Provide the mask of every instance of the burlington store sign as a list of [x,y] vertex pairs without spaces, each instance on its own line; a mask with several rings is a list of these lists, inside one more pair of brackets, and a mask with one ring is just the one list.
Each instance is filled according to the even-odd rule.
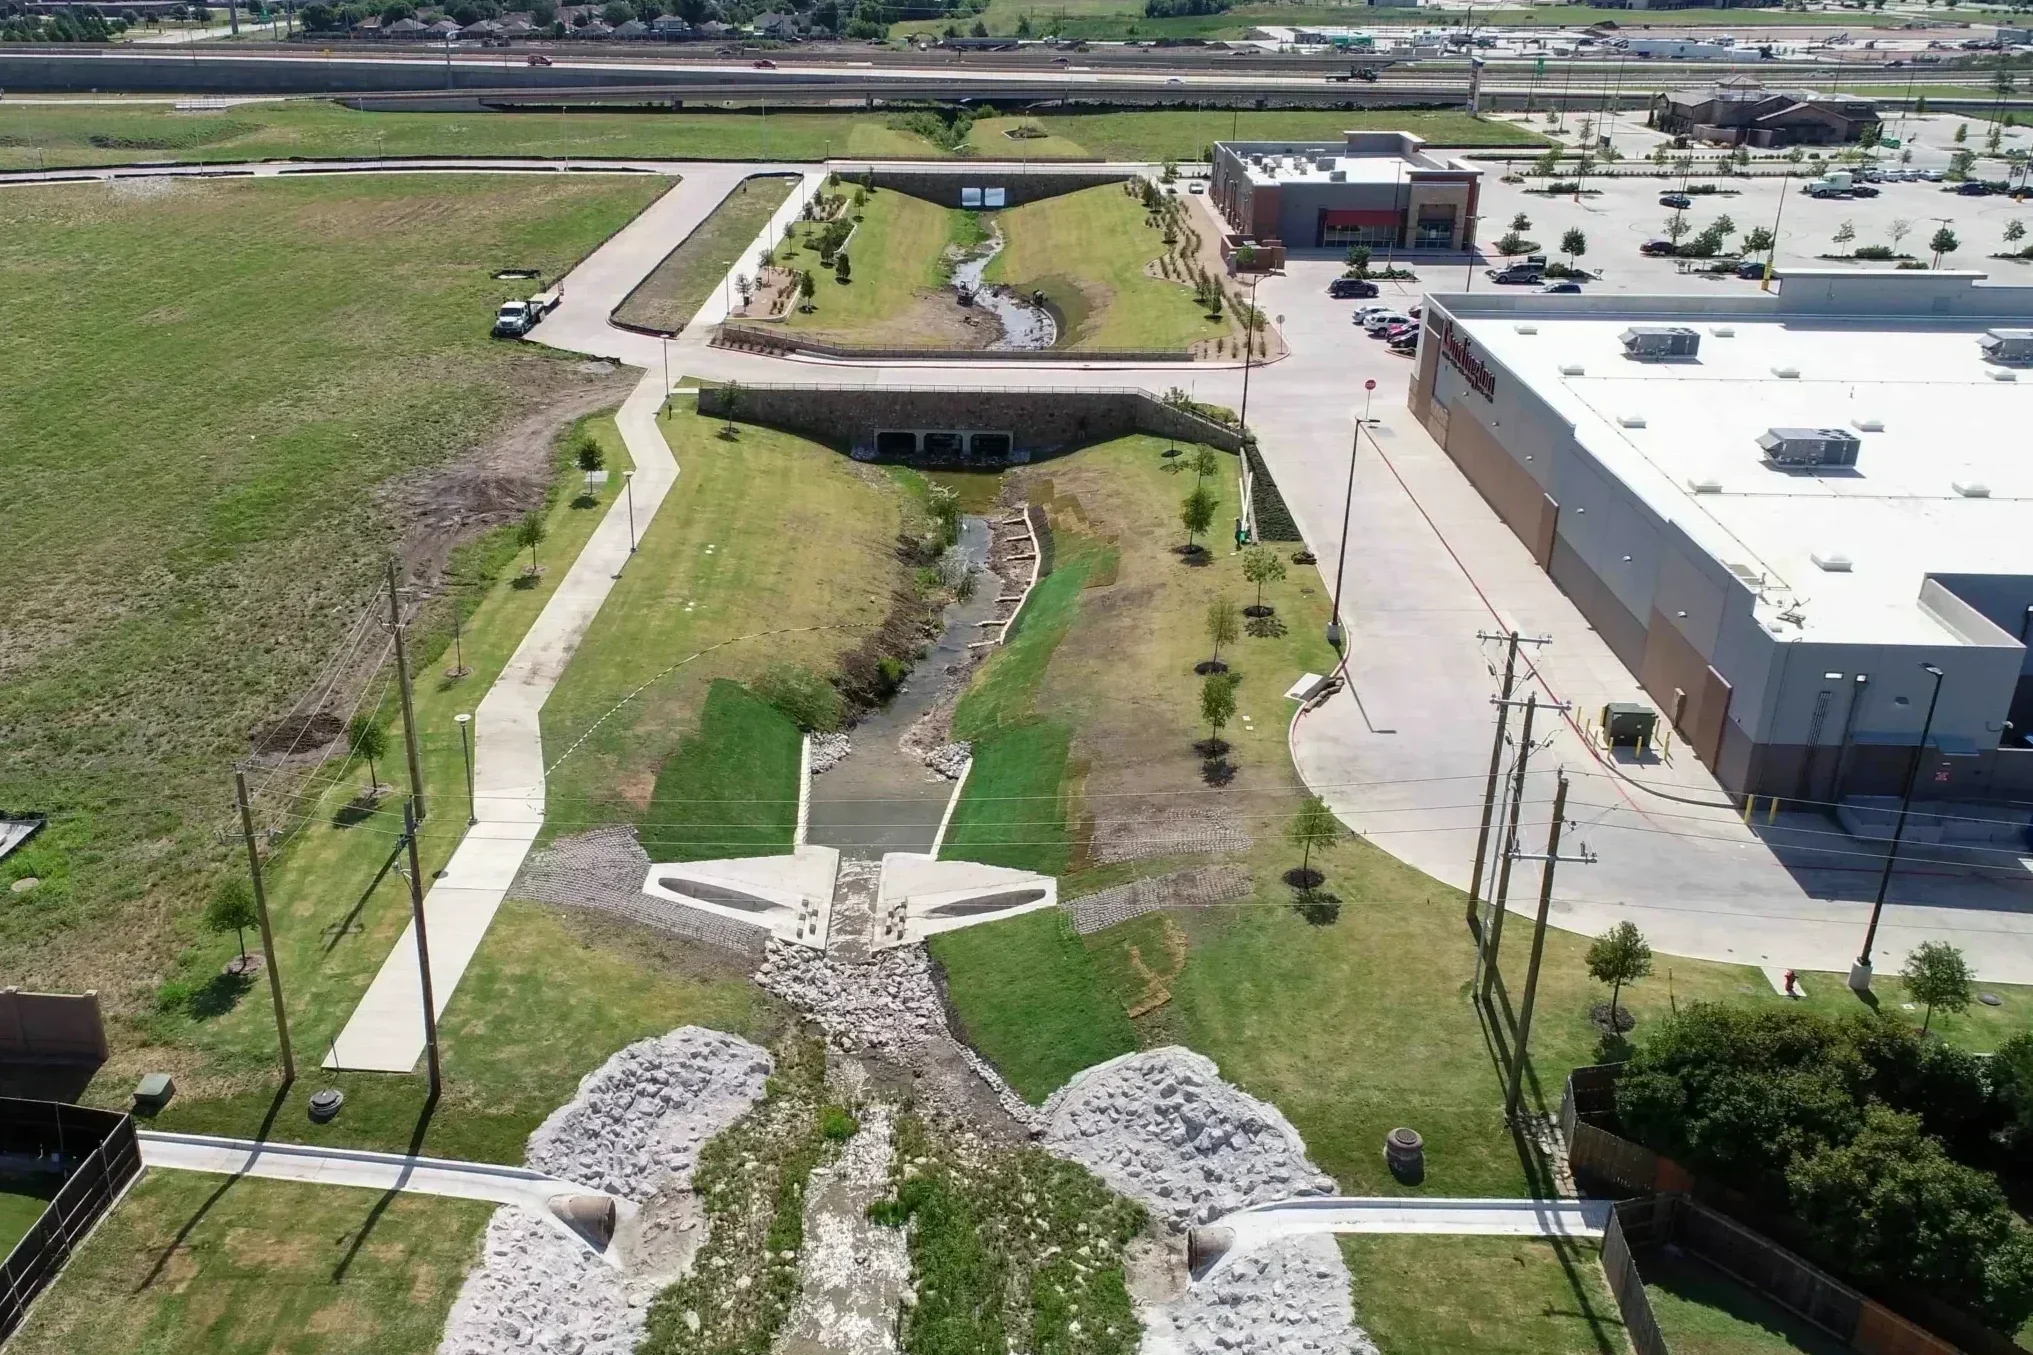
[[1484,400],[1493,402],[1496,382],[1495,375],[1476,354],[1465,332],[1457,329],[1451,319],[1441,317],[1438,326],[1438,336],[1442,353],[1470,387],[1483,396]]

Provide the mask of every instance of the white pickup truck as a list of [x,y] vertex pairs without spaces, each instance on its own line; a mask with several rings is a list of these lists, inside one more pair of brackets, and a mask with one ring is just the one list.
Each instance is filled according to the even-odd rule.
[[498,311],[492,330],[493,337],[520,337],[528,333],[546,315],[557,308],[563,297],[563,286],[557,286],[539,293],[525,300],[511,301],[503,304]]

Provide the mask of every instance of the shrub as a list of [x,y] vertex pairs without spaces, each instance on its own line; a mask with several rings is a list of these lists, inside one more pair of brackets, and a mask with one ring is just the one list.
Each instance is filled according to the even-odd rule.
[[785,664],[773,668],[748,684],[753,695],[774,708],[807,733],[837,731],[846,721],[846,703],[836,688],[826,680],[799,665]]

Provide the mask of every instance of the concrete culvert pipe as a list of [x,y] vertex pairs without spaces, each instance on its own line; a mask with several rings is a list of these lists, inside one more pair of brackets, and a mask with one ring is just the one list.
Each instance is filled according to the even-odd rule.
[[1385,1148],[1387,1166],[1397,1180],[1405,1184],[1420,1184],[1424,1176],[1423,1142],[1421,1135],[1409,1128],[1399,1127],[1387,1133]]
[[554,1215],[585,1239],[598,1251],[605,1251],[613,1239],[617,1221],[616,1203],[612,1196],[595,1194],[558,1195],[550,1201]]
[[1220,1261],[1234,1244],[1235,1236],[1233,1229],[1216,1226],[1198,1226],[1189,1229],[1187,1236],[1187,1255],[1189,1274],[1192,1280],[1200,1280]]

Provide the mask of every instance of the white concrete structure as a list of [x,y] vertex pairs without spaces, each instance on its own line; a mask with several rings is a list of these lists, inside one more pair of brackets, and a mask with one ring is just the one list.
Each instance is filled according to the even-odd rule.
[[801,845],[792,854],[651,865],[642,892],[706,911],[729,920],[767,928],[780,940],[824,949],[841,854],[832,847]]
[[876,911],[878,930],[871,944],[874,949],[916,942],[935,934],[1057,905],[1056,879],[1035,873],[965,861],[944,861],[916,853],[887,853],[883,856]]
[[1612,1208],[1608,1200],[1349,1197],[1299,1197],[1251,1206],[1192,1230],[1194,1251],[1207,1259],[1195,1282],[1211,1280],[1241,1256],[1282,1238],[1323,1234],[1409,1234],[1587,1238],[1602,1237]]

